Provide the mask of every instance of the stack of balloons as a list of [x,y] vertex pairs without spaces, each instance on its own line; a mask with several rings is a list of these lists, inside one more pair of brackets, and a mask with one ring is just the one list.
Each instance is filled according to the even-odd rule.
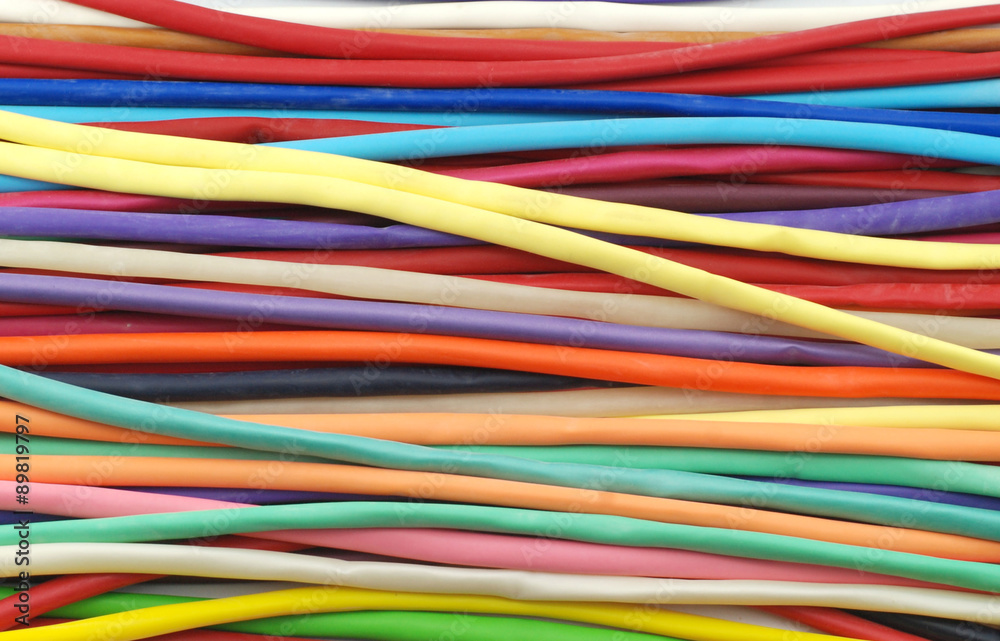
[[300,639],[642,641],[1000,640],[1000,163],[1000,4],[970,0],[582,2],[531,0],[436,3],[350,1],[10,0],[0,3],[0,506],[0,640],[251,641]]

